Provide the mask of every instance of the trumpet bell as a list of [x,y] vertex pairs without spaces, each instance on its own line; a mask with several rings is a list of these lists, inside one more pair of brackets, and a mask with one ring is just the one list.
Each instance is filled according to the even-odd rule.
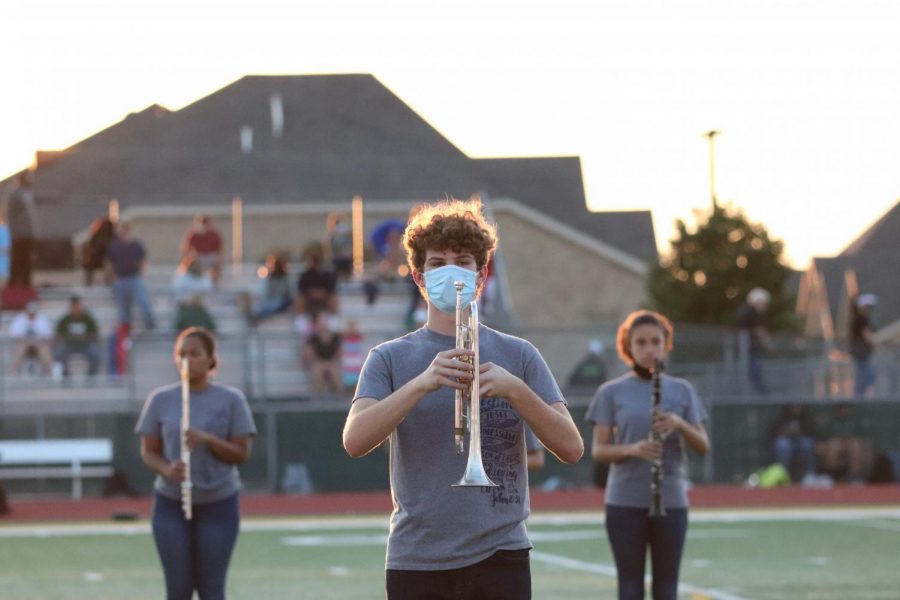
[[483,467],[482,463],[479,460],[474,463],[470,460],[462,478],[451,487],[500,487],[490,479]]

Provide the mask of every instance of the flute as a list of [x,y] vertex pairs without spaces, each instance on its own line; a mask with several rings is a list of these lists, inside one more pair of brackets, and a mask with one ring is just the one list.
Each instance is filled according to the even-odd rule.
[[[667,515],[662,501],[662,458],[651,463],[651,482],[650,486],[651,496],[651,503],[649,511],[649,517],[661,517]],[[651,431],[650,436],[653,441],[664,442],[663,436],[652,430],[653,424],[661,412],[661,401],[660,382],[663,365],[662,361],[657,360],[652,374],[652,390]]]
[[182,503],[182,507],[186,520],[192,520],[192,487],[190,461],[191,450],[186,443],[186,436],[187,432],[190,427],[190,396],[188,359],[182,357],[180,367],[182,402],[181,439],[181,460],[185,466],[185,480],[181,483]]

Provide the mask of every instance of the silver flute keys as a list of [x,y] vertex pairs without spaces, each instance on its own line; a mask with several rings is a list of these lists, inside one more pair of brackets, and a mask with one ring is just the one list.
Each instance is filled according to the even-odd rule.
[[[662,463],[662,455],[651,463],[651,481],[650,485],[651,501],[649,512],[649,517],[662,517],[666,514],[662,499],[662,480],[663,476]],[[652,391],[651,427],[650,436],[651,440],[663,443],[665,438],[661,434],[654,431],[653,426],[661,411],[661,402],[660,381],[664,363],[660,360],[656,360],[652,377]]]
[[190,425],[190,387],[188,359],[182,357],[180,367],[182,402],[181,439],[181,459],[185,467],[185,480],[181,482],[182,507],[186,520],[192,520],[192,486],[190,462],[191,452],[186,442],[186,435]]

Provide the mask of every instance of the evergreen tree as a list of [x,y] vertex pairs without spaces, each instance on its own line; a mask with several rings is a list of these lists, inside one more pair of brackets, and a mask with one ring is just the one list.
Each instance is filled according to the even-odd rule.
[[790,275],[790,269],[782,263],[783,243],[770,238],[763,225],[750,223],[738,209],[716,205],[705,223],[698,224],[696,231],[689,231],[683,220],[677,221],[677,235],[671,242],[671,252],[651,269],[648,278],[648,291],[652,307],[678,322],[723,325],[734,325],[748,292],[755,287],[763,287],[771,293],[772,299],[766,318],[770,330],[794,328],[794,298],[788,294],[785,285]]

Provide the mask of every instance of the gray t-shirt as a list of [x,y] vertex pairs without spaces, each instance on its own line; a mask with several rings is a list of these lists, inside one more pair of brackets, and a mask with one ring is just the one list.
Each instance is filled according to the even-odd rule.
[[[613,443],[622,445],[634,443],[648,438],[650,430],[652,398],[652,382],[629,372],[614,380],[605,383],[598,389],[585,415],[586,421],[614,428]],[[650,507],[651,462],[638,458],[630,458],[611,465],[604,498],[607,504],[630,507]],[[683,441],[681,435],[669,435],[663,446],[663,482],[661,495],[665,507],[684,508],[688,505],[685,483]],[[677,414],[691,424],[698,424],[706,420],[706,412],[691,384],[684,380],[662,374],[660,384],[661,411]]]
[[[531,548],[524,525],[529,509],[526,451],[522,419],[503,398],[481,398],[482,459],[487,474],[499,487],[450,487],[463,476],[467,453],[456,455],[453,438],[454,390],[443,387],[422,398],[390,436],[390,475],[393,505],[386,561],[387,569],[412,570],[442,570],[464,567],[484,560],[499,549],[513,550]],[[437,353],[455,347],[455,339],[423,327],[411,333],[373,348],[363,367],[354,399],[363,398],[383,399],[426,370]],[[480,362],[497,364],[521,379],[547,404],[565,401],[549,369],[536,348],[527,341],[480,326],[479,331]]]
[[[245,435],[255,435],[257,432],[248,403],[242,392],[230,386],[211,384],[202,391],[192,391],[190,395],[190,424],[193,428],[207,432],[224,440]],[[158,388],[150,393],[135,428],[136,433],[160,438],[162,442],[163,456],[168,462],[180,458],[181,448],[181,426],[182,406],[180,382]],[[191,451],[191,477],[193,485],[192,498],[194,504],[210,503],[227,497],[240,490],[240,482],[237,467],[223,462],[214,457],[205,444],[200,444]],[[181,496],[180,484],[158,475],[153,486],[161,495],[178,500]]]

